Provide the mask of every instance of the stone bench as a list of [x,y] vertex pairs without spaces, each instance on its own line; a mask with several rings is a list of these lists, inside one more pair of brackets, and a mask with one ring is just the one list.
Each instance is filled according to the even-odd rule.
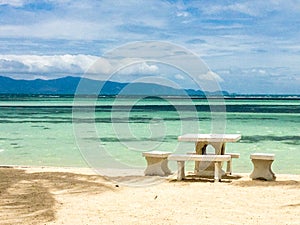
[[258,153],[254,153],[250,155],[250,160],[251,158],[254,167],[252,173],[250,174],[250,178],[255,179],[265,180],[268,181],[272,181],[276,179],[276,177],[271,168],[271,165],[275,159],[275,155],[274,154]]
[[214,164],[214,180],[217,181],[221,181],[222,172],[221,163],[223,162],[227,162],[231,160],[231,156],[229,155],[208,155],[188,154],[172,154],[168,156],[168,160],[172,160],[177,161],[178,169],[177,176],[177,180],[181,180],[185,178],[185,161],[193,161],[202,162],[200,161],[207,162],[213,162]]
[[165,176],[171,174],[171,170],[168,167],[168,157],[171,153],[172,152],[154,151],[150,151],[148,152],[143,152],[142,154],[145,158],[147,162],[147,166],[144,172],[145,175],[150,176],[156,175],[159,176]]
[[[227,153],[224,155],[230,155],[231,158],[228,162],[227,160],[226,174],[228,175],[232,175],[232,159],[235,158],[239,158],[240,156],[240,154],[238,153]],[[198,154],[194,152],[192,153],[190,152],[186,154],[188,154],[196,155]]]

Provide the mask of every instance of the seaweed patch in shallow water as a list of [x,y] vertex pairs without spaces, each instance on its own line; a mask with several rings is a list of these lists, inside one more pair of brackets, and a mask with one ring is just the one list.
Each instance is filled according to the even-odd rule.
[[300,136],[281,136],[263,135],[254,135],[252,136],[243,136],[241,141],[239,142],[246,143],[255,143],[265,141],[276,141],[280,142],[280,141],[285,143],[286,144],[296,145],[300,144]]

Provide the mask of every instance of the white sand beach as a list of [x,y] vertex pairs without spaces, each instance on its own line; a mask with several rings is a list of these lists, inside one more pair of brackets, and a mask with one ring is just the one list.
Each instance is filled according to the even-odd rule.
[[[138,176],[125,176],[119,178],[119,183],[96,174],[91,169],[77,168],[23,167],[1,167],[0,172],[0,224],[125,224],[267,224],[300,224],[300,175],[285,175],[277,174],[277,180],[271,182],[251,180],[247,174],[240,174],[233,179],[224,179],[219,183],[214,183],[209,179],[197,179],[182,181],[177,181],[172,177],[166,178]],[[155,179],[161,182],[143,187],[132,187],[124,185],[123,181],[143,182],[147,179]]]

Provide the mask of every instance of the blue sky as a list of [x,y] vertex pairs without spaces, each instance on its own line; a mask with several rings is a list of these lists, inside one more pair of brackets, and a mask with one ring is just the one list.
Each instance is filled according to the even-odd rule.
[[[221,88],[230,92],[257,94],[261,93],[282,94],[300,94],[300,1],[294,0],[275,0],[229,1],[225,0],[189,1],[162,0],[142,1],[105,0],[101,1],[51,0],[0,0],[0,75],[21,79],[31,79],[40,78],[49,79],[69,75],[80,76],[97,60],[102,59],[103,54],[119,46],[136,41],[164,41],[181,46],[197,54],[208,66],[215,73],[219,76],[218,80]],[[137,72],[144,71],[167,74],[166,68],[143,63],[135,68]],[[168,78],[185,79],[182,75],[170,68]],[[183,84],[188,88],[188,83]],[[133,72],[134,68],[128,70]]]

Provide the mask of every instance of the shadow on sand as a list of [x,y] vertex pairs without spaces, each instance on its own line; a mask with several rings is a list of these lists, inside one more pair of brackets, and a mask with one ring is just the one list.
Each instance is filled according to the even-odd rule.
[[277,180],[273,181],[255,180],[243,180],[236,182],[232,183],[232,185],[234,185],[244,187],[265,187],[276,186],[280,187],[281,186],[285,186],[291,188],[300,188],[300,182],[295,180]]
[[51,221],[55,219],[55,206],[56,202],[53,193],[62,191],[70,194],[86,192],[99,193],[112,189],[111,186],[104,184],[104,178],[96,175],[82,175],[64,172],[49,172],[27,173],[22,169],[9,168],[0,168],[0,219],[0,224],[39,224]]
[[[189,174],[181,181],[178,182],[200,182],[209,183],[213,183],[215,182],[213,177],[209,176],[205,177],[206,176],[199,176],[191,174]],[[242,178],[242,176],[236,175],[223,175],[221,181],[219,182],[224,183],[230,183],[235,180]],[[176,177],[174,177],[170,179],[170,182],[177,182],[177,181]]]

